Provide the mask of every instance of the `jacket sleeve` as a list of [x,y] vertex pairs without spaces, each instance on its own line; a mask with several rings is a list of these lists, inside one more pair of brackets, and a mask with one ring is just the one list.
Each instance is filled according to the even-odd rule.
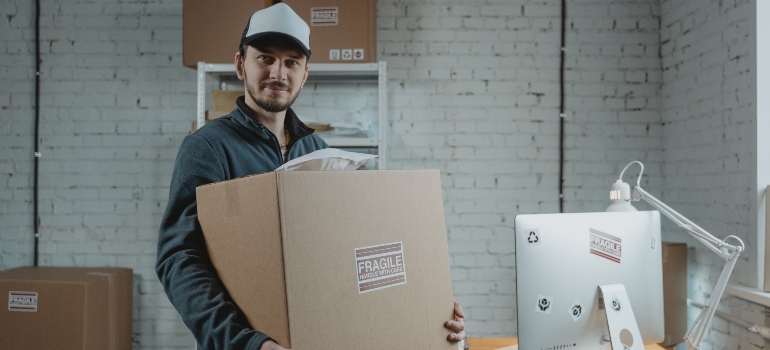
[[197,214],[196,191],[197,186],[226,179],[226,171],[210,144],[200,136],[192,135],[185,138],[178,153],[169,191],[169,201],[159,231],[156,272],[169,299],[200,345],[206,350],[225,349],[249,349],[258,350],[264,341],[270,339],[264,334],[253,329],[240,311],[226,293],[210,262]]

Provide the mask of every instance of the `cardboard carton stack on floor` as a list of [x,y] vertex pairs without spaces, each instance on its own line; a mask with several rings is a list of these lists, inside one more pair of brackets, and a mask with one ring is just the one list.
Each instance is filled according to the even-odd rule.
[[453,317],[453,301],[440,178],[437,170],[425,171],[288,171],[267,173],[199,187],[197,193],[199,218],[212,262],[226,289],[252,325],[275,339],[285,347],[298,350],[315,349],[457,349],[445,339],[448,333],[442,324]]
[[120,268],[23,267],[0,272],[0,293],[7,307],[0,308],[0,349],[8,350],[37,349],[129,350],[132,346],[132,325],[133,277],[131,269]]

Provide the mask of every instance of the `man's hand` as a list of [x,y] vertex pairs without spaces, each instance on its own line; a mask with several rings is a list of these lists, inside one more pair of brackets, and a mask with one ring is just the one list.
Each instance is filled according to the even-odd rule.
[[270,340],[266,340],[268,341],[263,342],[260,348],[260,350],[291,350],[289,349],[285,349],[285,348]]
[[452,342],[458,342],[466,338],[466,334],[464,330],[464,314],[462,310],[462,306],[456,301],[454,301],[454,311],[455,315],[454,320],[449,320],[443,325],[454,332],[447,336],[447,339]]

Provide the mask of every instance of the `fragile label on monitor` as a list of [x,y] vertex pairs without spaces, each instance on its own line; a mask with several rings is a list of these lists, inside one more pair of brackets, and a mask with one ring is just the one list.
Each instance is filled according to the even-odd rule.
[[38,292],[13,291],[9,291],[8,308],[9,311],[32,312],[36,312],[37,310]]
[[363,293],[395,286],[406,283],[404,258],[402,242],[396,242],[379,245],[359,248],[355,249],[356,267],[359,293]]
[[592,228],[590,228],[590,253],[620,264],[621,258],[621,239],[617,237],[602,232]]
[[327,26],[338,25],[338,7],[312,7],[311,10],[311,26]]

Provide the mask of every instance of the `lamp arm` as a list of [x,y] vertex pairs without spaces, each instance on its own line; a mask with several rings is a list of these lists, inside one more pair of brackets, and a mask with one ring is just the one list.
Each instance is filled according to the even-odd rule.
[[[721,241],[641,188],[638,184],[633,191],[633,201],[643,200],[649,204],[678,225],[679,228],[689,233],[699,241],[726,261],[722,271],[706,305],[684,337],[689,350],[700,349],[702,341],[706,336],[710,328],[710,324],[716,311],[719,302],[723,294],[730,276],[741,253],[745,248],[744,244],[740,238],[731,235]],[[725,242],[729,237],[739,241],[739,246],[732,245]]]
[[[737,237],[733,236],[728,236],[724,241],[717,238],[691,221],[668,206],[644,190],[639,186],[635,186],[633,192],[633,200],[637,201],[641,199],[649,204],[671,220],[681,229],[689,233],[711,250],[725,260],[735,259],[740,254],[744,248],[743,242]],[[736,246],[725,242],[727,238],[734,238],[740,242],[740,246]]]

